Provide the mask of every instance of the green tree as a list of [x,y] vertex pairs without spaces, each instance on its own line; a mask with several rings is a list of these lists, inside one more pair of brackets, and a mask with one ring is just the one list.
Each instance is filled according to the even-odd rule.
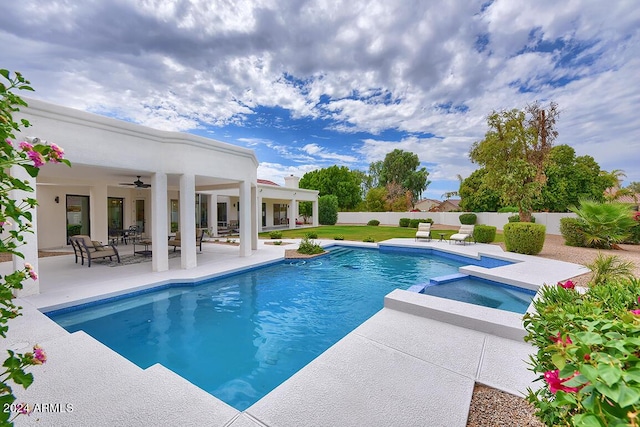
[[588,199],[599,202],[604,201],[604,191],[611,186],[611,181],[607,175],[603,174],[598,163],[589,155],[576,157],[575,151],[572,147],[563,144],[553,147],[550,152],[548,164],[545,169],[546,184],[542,189],[541,198],[534,206],[535,210],[545,210],[555,212],[566,212],[570,206],[578,205],[580,199]]
[[635,194],[640,193],[640,182],[633,181],[625,188],[627,188],[633,193]]
[[459,194],[461,198],[460,204],[460,208],[466,211],[473,212],[496,212],[501,206],[501,198],[500,193],[492,189],[484,182],[484,178],[487,174],[486,168],[479,168],[473,172],[470,176],[463,180],[460,185]]
[[488,170],[484,180],[489,187],[501,194],[502,202],[506,205],[518,206],[521,222],[529,222],[534,205],[546,181],[544,171],[553,142],[557,136],[555,125],[558,115],[557,104],[552,102],[546,110],[537,103],[528,106],[523,110],[514,109],[509,111],[493,112],[488,118],[487,123],[489,128],[484,139],[473,144],[470,154],[471,161],[481,165]]
[[320,197],[318,203],[319,217],[319,223],[322,225],[335,225],[337,221],[338,215],[338,198],[334,195],[325,195]]
[[380,188],[380,178],[382,173],[383,163],[381,160],[376,162],[372,162],[369,166],[369,170],[364,181],[365,190],[364,193],[366,194],[370,189],[375,188]]
[[608,249],[614,248],[616,244],[622,242],[631,235],[632,227],[638,226],[633,218],[630,206],[619,203],[600,203],[588,200],[581,200],[579,207],[572,207],[571,211],[575,213],[580,221],[580,225],[581,229],[584,234],[586,244],[590,247]]
[[388,210],[387,203],[387,190],[383,187],[376,188],[371,188],[367,193],[365,198],[366,204],[366,210],[370,212],[384,212]]
[[347,167],[334,165],[330,167],[309,172],[304,174],[300,181],[300,188],[319,190],[319,196],[330,195],[335,195],[338,200],[338,205],[340,209],[347,210],[355,208],[362,199],[362,192],[361,188],[362,176],[359,171],[351,171]]
[[[396,183],[402,186],[406,190],[411,191],[411,203],[414,205],[431,182],[427,180],[429,174],[424,167],[418,169],[420,162],[416,154],[398,149],[396,149],[386,155],[380,170],[379,181],[379,186],[386,186],[391,183]],[[370,165],[370,174],[372,169]]]
[[308,201],[299,202],[299,204],[298,212],[305,220],[306,223],[307,219],[313,215],[313,209],[312,202]]

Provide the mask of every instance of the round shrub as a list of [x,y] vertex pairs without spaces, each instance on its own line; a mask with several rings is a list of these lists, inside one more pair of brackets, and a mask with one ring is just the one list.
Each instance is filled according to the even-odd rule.
[[305,237],[309,239],[317,239],[318,237],[318,236],[317,232],[307,232],[306,234],[305,232]]
[[580,247],[586,247],[586,242],[584,233],[582,230],[582,224],[580,220],[576,218],[569,217],[567,218],[560,218],[560,231],[562,235],[565,240],[565,245],[569,246]]
[[402,227],[409,227],[410,222],[410,218],[400,218],[399,222],[399,226]]
[[503,229],[506,249],[507,251],[531,255],[538,254],[542,249],[544,244],[546,229],[544,225],[538,224],[517,222],[505,224]]
[[380,223],[380,221],[375,219],[371,219],[373,220],[368,221],[367,225],[370,226],[378,226]]
[[464,213],[459,216],[460,223],[464,225],[473,225],[475,224],[477,219],[477,215],[472,213]]
[[495,240],[496,232],[496,227],[494,226],[482,225],[478,225],[474,227],[473,238],[478,243],[490,243]]
[[270,238],[273,239],[281,239],[282,237],[282,232],[280,231],[271,231],[269,234]]
[[363,238],[363,242],[368,242],[372,243],[375,242],[374,238],[370,236],[369,236],[364,239]]
[[344,240],[344,235],[336,235],[335,237],[334,235],[334,240],[340,240],[340,241]]

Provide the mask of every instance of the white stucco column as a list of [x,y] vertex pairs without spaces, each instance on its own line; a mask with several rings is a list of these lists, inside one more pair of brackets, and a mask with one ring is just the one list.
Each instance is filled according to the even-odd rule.
[[[258,221],[258,232],[262,232],[263,230],[263,225],[262,218],[263,213],[262,210],[262,206],[263,200],[261,194],[263,189],[259,189],[257,195],[257,204],[256,209]],[[265,214],[266,216],[266,211]]]
[[295,229],[296,227],[296,221],[298,214],[298,203],[296,197],[295,198],[296,194],[294,191],[293,197],[290,202],[290,206],[289,213],[290,211],[289,222],[289,228],[291,229]]
[[[23,233],[24,240],[17,250],[24,255],[24,259],[13,255],[12,262],[14,270],[23,269],[26,262],[31,264],[35,272],[39,274],[37,234],[37,207],[29,210],[32,216],[31,221],[22,218],[23,224],[30,223],[33,233]],[[10,174],[14,177],[19,179],[28,181],[34,192],[28,192],[21,190],[12,190],[8,196],[15,200],[17,206],[22,206],[21,200],[28,198],[36,199],[36,179],[31,177],[22,167],[15,166],[11,168]],[[18,297],[22,297],[39,293],[39,279],[35,281],[28,277],[23,283],[23,288],[19,290],[14,290],[13,294]],[[12,230],[19,230],[17,224],[13,224]]]
[[319,225],[319,217],[318,200],[312,202],[312,222],[314,227],[318,227]]
[[107,184],[99,184],[90,187],[90,235],[92,240],[99,241],[107,245],[109,241],[108,236],[108,199]]
[[251,193],[251,182],[246,180],[240,182],[239,189],[239,194],[240,210],[238,214],[240,237],[240,256],[251,256],[251,251],[252,240],[251,235],[251,212],[254,208],[252,204]]
[[152,258],[152,271],[165,271],[169,269],[168,262],[168,213],[167,184],[167,177],[165,173],[157,172],[151,176],[151,208],[152,228],[151,232],[153,253]]
[[258,222],[259,220],[261,225],[261,203],[258,203],[259,201],[257,194],[257,187],[253,186],[251,188],[251,200],[254,204],[251,208],[251,250],[257,250],[258,244]]
[[218,216],[217,193],[212,193],[210,198],[209,207],[210,205],[209,216],[209,226],[213,233],[212,234],[213,237],[218,237]]
[[195,207],[195,176],[192,174],[184,174],[180,176],[180,193],[179,197],[180,221],[181,247],[181,267],[186,270],[197,266],[196,254]]

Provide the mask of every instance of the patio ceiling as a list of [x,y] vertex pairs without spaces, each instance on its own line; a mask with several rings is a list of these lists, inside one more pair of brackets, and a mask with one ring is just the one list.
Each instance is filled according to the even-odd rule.
[[[133,182],[139,175],[144,183],[151,183],[151,177],[153,172],[142,169],[126,169],[91,166],[73,163],[70,168],[63,165],[49,164],[42,167],[37,179],[39,185],[73,185],[87,186],[93,183],[103,183],[109,186],[126,187],[120,183]],[[196,191],[200,186],[204,189],[213,190],[217,188],[224,189],[237,186],[237,182],[222,178],[200,176],[196,176]],[[176,190],[179,188],[179,180],[180,176],[176,174],[167,174],[167,185],[169,189]]]

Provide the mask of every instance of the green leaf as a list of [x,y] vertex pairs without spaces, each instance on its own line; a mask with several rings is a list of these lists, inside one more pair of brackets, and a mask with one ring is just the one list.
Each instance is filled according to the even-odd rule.
[[606,364],[599,364],[597,368],[599,375],[605,383],[609,386],[611,386],[619,380],[622,376],[622,371],[619,367]]
[[601,335],[597,333],[591,332],[579,332],[575,334],[575,335],[578,340],[585,344],[589,346],[594,345],[599,345],[603,344],[603,340]]
[[621,407],[626,407],[631,405],[635,405],[636,403],[640,402],[640,391],[623,384],[620,388],[620,395],[618,403]]
[[565,358],[564,356],[558,353],[556,353],[552,355],[552,363],[560,370],[561,370],[565,367],[566,363]]
[[597,391],[616,402],[617,402],[620,397],[620,384],[615,384],[611,387],[610,387],[603,383],[599,382],[595,384]]
[[31,177],[37,177],[40,169],[30,165],[22,165],[23,167]]
[[591,414],[578,414],[572,417],[572,422],[575,427],[606,427],[595,415]]
[[640,368],[635,367],[623,372],[623,378],[626,382],[633,381],[640,383]]

